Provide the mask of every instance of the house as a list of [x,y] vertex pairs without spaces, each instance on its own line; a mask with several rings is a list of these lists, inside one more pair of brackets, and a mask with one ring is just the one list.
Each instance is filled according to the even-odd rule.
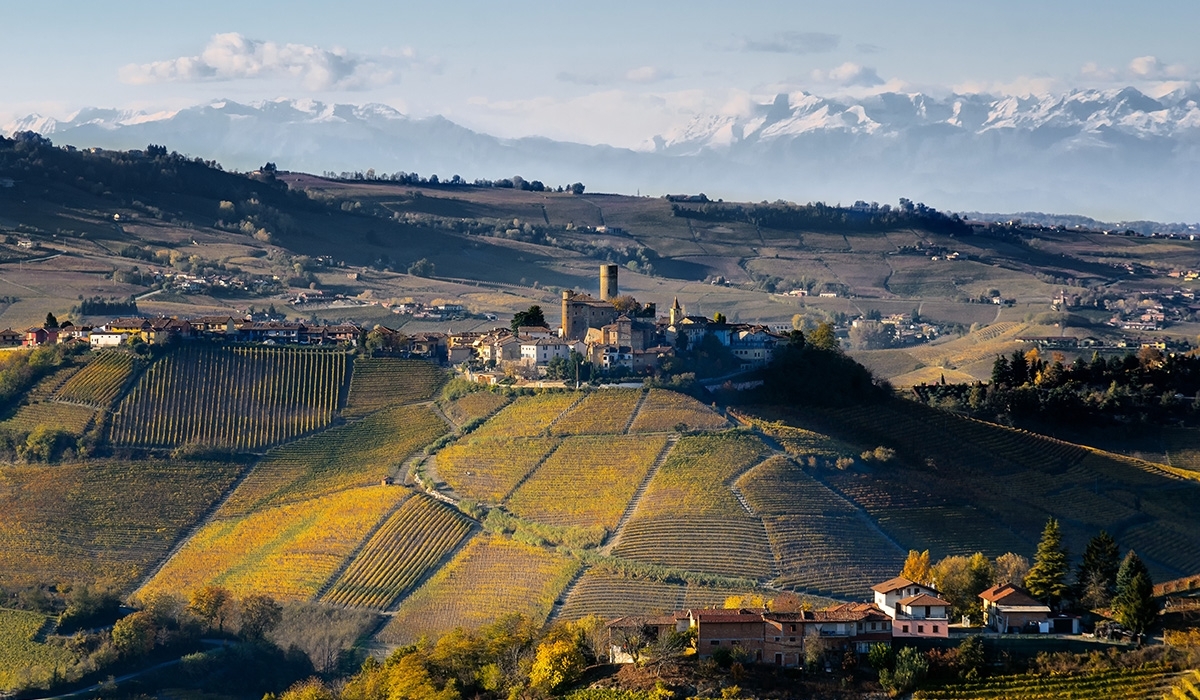
[[418,333],[408,337],[408,352],[412,355],[429,359],[441,363],[447,355],[447,338],[445,334],[437,333]]
[[900,599],[896,603],[896,611],[893,617],[893,637],[949,638],[949,616],[951,604],[947,601],[929,593],[920,593]]
[[890,618],[895,619],[897,612],[896,607],[901,600],[915,596],[919,596],[923,594],[937,597],[938,593],[934,588],[914,582],[904,577],[897,577],[871,587],[874,594],[874,604],[887,614]]
[[701,659],[710,658],[717,649],[724,648],[739,652],[756,661],[762,661],[766,634],[763,613],[742,609],[731,610],[719,609],[688,611],[689,626],[695,629],[697,657]]
[[979,594],[982,601],[985,626],[999,633],[1035,633],[1039,631],[1040,625],[1050,618],[1050,608],[1035,599],[1025,590],[1010,583],[995,585]]
[[35,347],[47,344],[54,344],[58,343],[59,328],[52,328],[34,327],[27,330],[24,335],[24,340],[21,344],[25,347]]
[[94,330],[89,336],[89,343],[92,348],[116,347],[121,345],[127,341],[130,335],[126,333],[120,333],[109,331]]
[[0,331],[0,346],[18,346],[22,344],[25,334],[14,331],[10,327]]
[[202,316],[189,319],[188,323],[192,326],[193,335],[234,337],[237,327],[243,320],[232,316]]
[[522,339],[520,346],[520,358],[523,363],[539,367],[543,367],[556,358],[568,359],[571,351],[578,349],[578,344],[555,338],[541,338],[539,339]]
[[517,330],[517,335],[524,338],[536,339],[549,338],[556,338],[556,334],[547,327],[543,326],[520,326]]

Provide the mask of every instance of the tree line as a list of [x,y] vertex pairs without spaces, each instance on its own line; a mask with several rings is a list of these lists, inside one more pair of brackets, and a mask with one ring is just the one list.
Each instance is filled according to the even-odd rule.
[[901,197],[897,206],[858,203],[853,208],[819,202],[802,205],[784,202],[753,204],[730,204],[710,201],[706,199],[694,207],[672,201],[671,208],[674,216],[712,222],[738,222],[779,230],[819,230],[881,232],[910,227],[951,235],[970,234],[972,229],[957,214],[947,215],[931,207]]

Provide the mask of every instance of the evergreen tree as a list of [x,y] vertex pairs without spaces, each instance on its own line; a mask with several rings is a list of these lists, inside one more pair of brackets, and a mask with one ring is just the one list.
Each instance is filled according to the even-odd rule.
[[1116,580],[1121,561],[1117,543],[1106,531],[1102,531],[1088,542],[1077,572],[1077,584],[1079,588],[1079,599],[1095,607],[1106,605],[1112,598],[1116,590]]
[[547,323],[542,308],[538,305],[534,305],[525,311],[520,311],[515,313],[510,326],[514,333],[522,326],[535,327],[546,327]]
[[1018,350],[1013,352],[1010,365],[1011,386],[1018,387],[1026,383],[1029,378],[1029,366],[1028,361],[1023,353]]
[[45,319],[43,327],[46,328],[58,328],[59,324],[58,320],[52,312],[48,312]]
[[993,386],[997,387],[1001,385],[1006,385],[1011,383],[1011,371],[1008,359],[1002,355],[997,355],[993,365],[991,376],[991,382]]
[[1069,564],[1068,552],[1062,542],[1062,535],[1058,521],[1054,518],[1049,518],[1038,546],[1034,564],[1026,577],[1025,584],[1033,596],[1052,606],[1061,600],[1068,591],[1067,576]]
[[1123,560],[1117,575],[1116,594],[1113,600],[1113,611],[1115,619],[1128,629],[1139,634],[1143,633],[1153,621],[1157,611],[1153,596],[1153,583],[1145,564],[1131,549]]

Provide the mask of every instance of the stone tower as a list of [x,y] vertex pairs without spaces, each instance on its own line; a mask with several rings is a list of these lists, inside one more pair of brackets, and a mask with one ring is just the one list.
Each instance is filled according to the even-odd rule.
[[606,301],[610,301],[614,299],[618,296],[618,265],[614,264],[604,264],[600,266],[600,299]]
[[675,325],[681,321],[683,317],[683,310],[679,302],[677,297],[675,297],[673,304],[669,312],[669,320],[671,325]]

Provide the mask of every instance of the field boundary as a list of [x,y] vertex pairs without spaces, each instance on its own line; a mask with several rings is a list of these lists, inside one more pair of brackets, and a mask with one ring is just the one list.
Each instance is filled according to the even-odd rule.
[[366,545],[393,515],[412,498],[419,497],[414,493],[410,493],[407,497],[394,504],[392,508],[380,518],[364,536],[351,552],[347,554],[343,561],[311,598],[312,601],[319,601],[339,579],[354,560],[359,556]]
[[666,443],[631,499],[624,512],[604,544],[598,551],[605,556],[611,556],[610,552],[615,545],[640,504],[652,480],[663,465],[681,437],[679,434],[672,434],[668,438]]

